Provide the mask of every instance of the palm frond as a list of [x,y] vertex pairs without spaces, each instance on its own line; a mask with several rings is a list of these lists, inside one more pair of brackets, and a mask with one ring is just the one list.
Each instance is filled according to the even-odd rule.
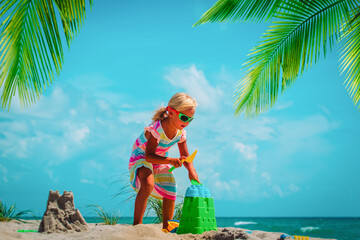
[[253,117],[270,108],[276,101],[280,90],[282,92],[292,85],[298,76],[306,69],[318,61],[322,51],[325,57],[327,48],[332,49],[333,45],[339,37],[341,26],[345,20],[349,18],[349,7],[355,5],[356,0],[328,0],[308,1],[288,0],[282,4],[275,16],[275,19],[270,27],[263,36],[264,40],[259,45],[252,49],[249,60],[244,65],[245,75],[239,82],[235,94],[235,115],[238,115],[245,110],[246,117]]
[[[85,1],[61,0],[54,0],[55,3],[59,11],[67,42],[69,48],[71,42],[74,38],[79,32],[85,20],[86,16],[85,5]],[[93,3],[93,0],[89,0],[90,6],[91,7]]]
[[214,6],[204,13],[199,21],[194,24],[194,26],[209,22],[218,22],[231,21],[235,22],[240,21],[253,21],[255,20],[260,21],[266,18],[266,20],[270,19],[275,13],[283,0],[263,0],[259,1],[239,0],[219,0]]
[[[0,37],[0,87],[3,87],[1,97],[1,102],[2,108],[10,108],[12,98],[17,91],[22,106],[27,106],[39,99],[42,93],[55,79],[54,72],[59,75],[62,68],[63,60],[63,51],[62,44],[54,7],[52,0],[7,0],[0,3],[0,18],[5,18],[0,26],[1,30]],[[78,31],[85,16],[85,0],[72,1],[68,0],[63,1],[57,0],[55,3],[60,14],[68,46]],[[92,5],[92,0],[90,0],[90,5]]]
[[[360,97],[360,34],[360,8],[355,8],[357,9],[353,12],[353,16],[350,20],[345,26],[345,29],[343,29],[343,34],[340,42],[341,44],[341,63],[340,65],[341,73],[345,75],[345,79],[344,83],[349,94],[352,98],[355,106],[359,103]],[[360,109],[360,105],[358,105],[358,109]]]

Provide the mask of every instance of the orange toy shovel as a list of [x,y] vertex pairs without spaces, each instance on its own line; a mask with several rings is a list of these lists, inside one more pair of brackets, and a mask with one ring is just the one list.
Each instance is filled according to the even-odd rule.
[[[197,151],[196,149],[191,155],[186,158],[187,159],[182,160],[182,162],[186,161],[187,162],[193,162],[194,159],[196,155]],[[175,168],[175,166],[174,166],[167,171],[172,172]]]

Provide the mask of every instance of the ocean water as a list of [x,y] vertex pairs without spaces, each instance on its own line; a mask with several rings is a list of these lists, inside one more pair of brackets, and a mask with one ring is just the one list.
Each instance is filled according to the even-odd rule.
[[[277,217],[272,218],[266,217],[258,218],[260,217],[217,217],[217,227],[237,227],[252,230],[259,230],[273,232],[280,232],[289,234],[322,238],[329,238],[341,240],[360,240],[360,218],[283,218]],[[130,217],[122,217],[119,222],[125,224],[132,224],[133,219]],[[85,220],[89,223],[96,223],[102,221],[98,218],[85,217]],[[152,217],[144,218],[144,223],[151,223],[156,219]]]
[[341,240],[360,240],[360,218],[256,218],[249,217],[251,218],[217,218],[217,223],[218,227],[233,226],[253,230],[260,230],[272,232],[281,232],[294,235],[308,236],[322,238],[329,238]]

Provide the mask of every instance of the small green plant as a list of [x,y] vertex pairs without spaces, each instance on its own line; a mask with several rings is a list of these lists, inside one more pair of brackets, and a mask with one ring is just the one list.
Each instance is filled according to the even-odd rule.
[[102,207],[95,205],[91,205],[88,207],[92,207],[96,210],[95,211],[99,216],[105,224],[106,225],[114,225],[118,222],[120,218],[120,214],[114,211],[112,212],[106,212]]
[[184,201],[184,197],[179,195],[177,196],[183,199],[182,200],[182,201],[175,205],[175,211],[173,219],[175,220],[179,220],[180,221],[182,210]]
[[[129,181],[128,179],[130,178],[129,174],[123,174],[120,178],[112,182],[112,184],[120,185],[121,187],[117,194],[113,197],[128,196],[125,200],[124,200],[119,204],[126,204],[130,202],[132,200],[136,198],[137,194],[131,186]],[[145,216],[149,216],[148,215],[151,210],[156,214],[156,218],[153,223],[161,223],[162,221],[162,207],[163,201],[152,197],[150,196],[148,200],[146,212]],[[181,202],[175,205],[175,211],[173,219],[176,220],[180,220],[183,205],[184,197],[180,195],[177,195],[178,198],[182,198]]]
[[161,200],[150,196],[148,199],[147,206],[147,210],[146,215],[148,215],[151,209],[152,210],[153,210],[156,215],[156,220],[155,218],[154,223],[161,223],[163,218],[162,213],[162,209],[163,201]]
[[[147,207],[147,211],[146,216],[152,210],[155,212],[156,216],[154,223],[161,223],[163,219],[162,213],[163,201],[161,200],[150,196],[148,200]],[[181,202],[175,205],[175,211],[173,219],[176,220],[180,220],[181,216],[182,209],[183,205],[183,201],[181,201]],[[177,197],[181,197],[181,198],[183,197],[179,196]]]
[[0,222],[8,222],[13,220],[17,220],[21,222],[25,222],[19,218],[23,216],[29,213],[30,215],[31,211],[27,210],[16,213],[16,205],[14,204],[9,207],[9,209],[0,199]]

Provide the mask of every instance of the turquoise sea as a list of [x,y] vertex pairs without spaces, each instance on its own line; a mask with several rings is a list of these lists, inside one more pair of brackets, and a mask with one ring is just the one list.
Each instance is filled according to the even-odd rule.
[[[273,232],[281,232],[293,235],[308,236],[322,238],[329,238],[341,240],[360,240],[360,218],[324,218],[320,217],[304,218],[261,217],[217,217],[217,227],[237,227],[252,230],[259,230]],[[122,217],[118,223],[132,224],[133,219],[130,217]],[[89,223],[93,223],[100,222],[100,218],[85,217],[85,220]],[[155,218],[151,217],[144,218],[144,223],[152,223]]]

